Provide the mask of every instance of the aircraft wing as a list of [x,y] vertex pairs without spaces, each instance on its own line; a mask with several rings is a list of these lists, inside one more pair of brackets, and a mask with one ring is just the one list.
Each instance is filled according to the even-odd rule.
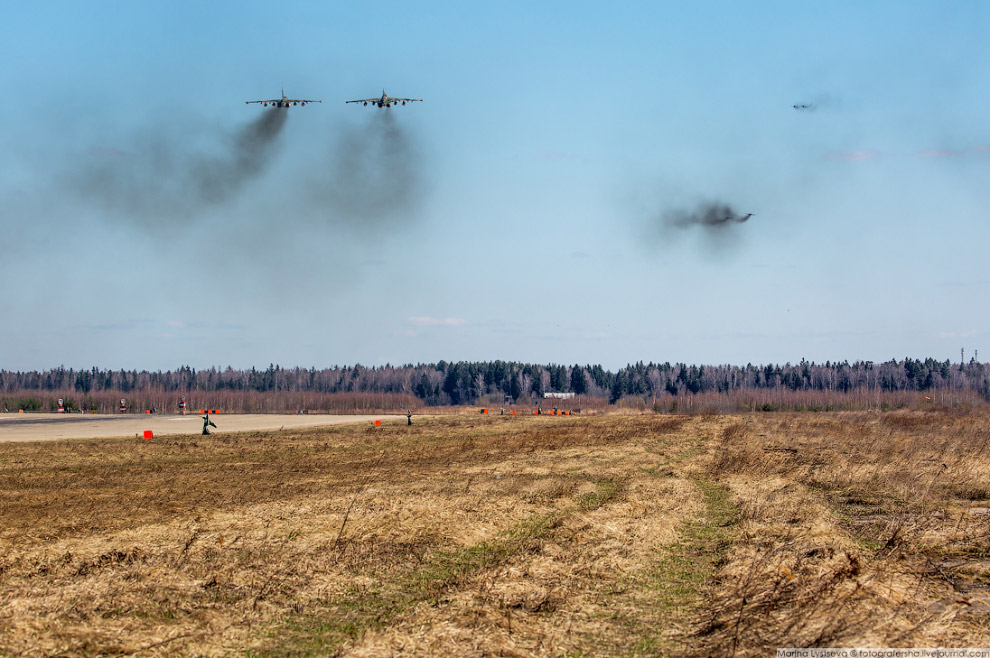
[[319,100],[297,99],[287,99],[283,102],[296,103],[311,103],[316,102],[320,103],[323,101]]
[[391,100],[396,101],[421,102],[422,102],[422,99],[402,98],[391,98]]
[[374,102],[378,102],[382,99],[379,97],[375,97],[377,98],[363,99],[346,101],[345,103],[359,103]]
[[274,99],[272,100],[262,100],[250,101],[246,101],[246,104],[257,103],[277,103],[281,101],[281,99]]

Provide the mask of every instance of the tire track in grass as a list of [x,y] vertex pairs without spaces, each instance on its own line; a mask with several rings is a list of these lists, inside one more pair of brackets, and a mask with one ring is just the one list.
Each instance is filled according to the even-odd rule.
[[697,618],[706,601],[706,590],[724,560],[732,543],[733,530],[737,522],[737,510],[728,487],[710,481],[690,479],[699,490],[704,500],[704,517],[683,521],[676,541],[659,549],[657,559],[650,567],[635,578],[638,584],[633,590],[623,594],[624,604],[615,606],[626,611],[614,621],[625,628],[625,640],[620,647],[596,647],[588,655],[596,655],[604,649],[608,655],[647,656],[690,655]]
[[479,574],[496,568],[519,556],[539,551],[544,541],[550,539],[568,516],[597,509],[614,499],[621,491],[621,484],[609,479],[597,482],[595,491],[580,497],[574,506],[562,511],[534,515],[494,539],[457,550],[439,551],[425,560],[421,567],[395,579],[392,583],[382,583],[370,588],[354,588],[346,595],[330,599],[317,611],[294,616],[272,631],[266,648],[247,652],[247,658],[280,658],[337,655],[350,643],[359,641],[369,631],[382,629],[398,617],[420,603],[440,604],[445,596]]

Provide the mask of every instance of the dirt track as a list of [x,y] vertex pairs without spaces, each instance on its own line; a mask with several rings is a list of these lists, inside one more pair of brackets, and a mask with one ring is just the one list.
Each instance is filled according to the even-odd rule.
[[[0,442],[93,438],[131,437],[150,429],[156,435],[200,434],[203,426],[202,417],[196,414],[179,415],[103,415],[37,413],[0,414]],[[352,423],[370,423],[377,419],[385,421],[405,420],[404,416],[392,415],[238,414],[210,416],[217,428],[210,428],[212,433],[312,427]]]

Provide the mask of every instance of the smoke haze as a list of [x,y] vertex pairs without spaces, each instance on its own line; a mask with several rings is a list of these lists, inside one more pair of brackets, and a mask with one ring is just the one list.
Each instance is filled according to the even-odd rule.
[[816,111],[820,109],[829,109],[839,104],[838,100],[830,94],[826,93],[818,93],[809,98],[798,100],[793,106],[795,110],[808,113]]
[[63,182],[77,197],[103,211],[122,216],[137,223],[156,224],[163,220],[189,222],[210,207],[230,200],[249,182],[255,179],[262,173],[273,156],[288,113],[279,109],[270,109],[246,126],[232,133],[208,136],[217,140],[212,149],[197,145],[199,135],[173,127],[163,127],[134,138],[129,149],[103,148],[90,150],[85,162],[70,169]]
[[745,222],[750,217],[739,213],[728,204],[717,202],[712,203],[705,203],[691,210],[678,210],[668,213],[665,218],[666,225],[681,229],[687,229],[697,226],[715,230],[719,230],[731,225]]
[[396,110],[375,110],[359,124],[344,125],[330,151],[327,178],[313,182],[313,192],[316,202],[329,211],[331,221],[348,225],[358,230],[380,227],[417,211],[423,195],[422,159],[419,150],[406,130],[393,115]]
[[668,206],[652,212],[644,216],[645,223],[643,237],[647,239],[643,244],[649,248],[669,248],[684,239],[694,243],[699,248],[701,253],[711,257],[720,257],[728,255],[740,246],[744,239],[745,231],[740,230],[740,226],[751,218],[747,213],[741,213],[732,205],[723,201],[708,201],[689,206],[674,207]]
[[288,113],[286,109],[275,108],[267,110],[256,120],[227,139],[227,153],[211,162],[200,161],[196,163],[201,170],[193,172],[192,178],[197,187],[198,198],[207,203],[220,203],[230,198],[242,188],[244,184],[252,180],[264,171],[274,152],[276,142],[287,120]]

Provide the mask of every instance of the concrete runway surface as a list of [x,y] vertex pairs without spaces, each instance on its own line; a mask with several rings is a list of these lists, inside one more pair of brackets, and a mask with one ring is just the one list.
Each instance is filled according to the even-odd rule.
[[[0,442],[95,438],[132,437],[143,434],[145,430],[151,430],[155,436],[183,434],[200,436],[203,424],[201,415],[126,414],[112,415],[101,414],[8,413],[0,415]],[[210,429],[211,433],[220,434],[229,432],[300,428],[352,423],[372,423],[376,420],[388,421],[405,420],[405,415],[253,414],[219,414],[209,416],[218,427]]]

